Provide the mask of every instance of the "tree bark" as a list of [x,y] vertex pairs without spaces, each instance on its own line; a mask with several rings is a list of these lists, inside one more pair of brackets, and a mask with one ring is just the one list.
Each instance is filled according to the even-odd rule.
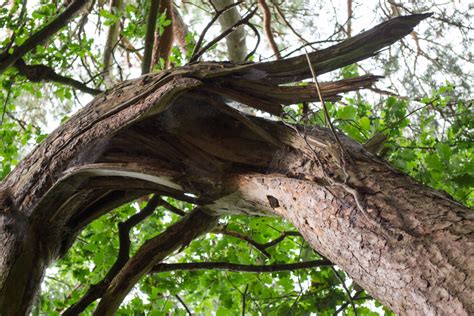
[[[313,248],[341,267],[371,294],[399,314],[466,314],[473,313],[473,218],[470,210],[398,172],[366,151],[360,144],[340,135],[346,156],[328,129],[318,128],[306,132],[298,127],[243,114],[229,107],[226,102],[232,99],[271,113],[280,113],[282,104],[319,100],[313,88],[281,85],[310,77],[305,55],[291,59],[258,64],[200,63],[125,82],[98,97],[53,133],[13,170],[0,186],[0,315],[22,315],[28,313],[47,264],[64,255],[79,232],[92,221],[121,204],[147,194],[154,193],[189,201],[188,192],[193,194],[192,202],[211,213],[202,217],[193,237],[210,229],[218,215],[226,213],[254,214],[280,216],[291,221]],[[391,20],[335,46],[310,54],[309,58],[318,73],[327,72],[374,55],[377,51],[409,33],[427,15],[415,15]],[[152,240],[142,245],[144,256],[132,257],[109,285],[96,313],[112,314],[133,283],[167,255]],[[321,85],[323,96],[337,97],[337,93],[362,88],[373,83],[376,77],[369,76]]]

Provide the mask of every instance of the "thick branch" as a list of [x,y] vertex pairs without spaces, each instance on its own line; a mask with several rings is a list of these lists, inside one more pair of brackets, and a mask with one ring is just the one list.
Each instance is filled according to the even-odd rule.
[[114,278],[107,289],[94,314],[95,315],[114,315],[120,304],[127,294],[143,275],[149,273],[154,266],[169,255],[176,250],[186,247],[192,240],[209,231],[213,228],[217,221],[217,217],[209,215],[202,210],[197,208],[179,221],[171,226],[164,232],[157,236],[147,241],[126,264]]
[[146,206],[142,210],[125,221],[118,224],[119,236],[119,251],[115,262],[106,275],[100,282],[91,286],[81,299],[66,310],[62,315],[77,315],[82,312],[93,302],[104,294],[105,290],[109,287],[110,283],[119,272],[129,259],[131,242],[129,234],[131,229],[151,215],[156,208],[162,201],[159,196],[154,195],[150,200]]
[[86,7],[90,0],[74,0],[64,11],[48,24],[40,30],[35,33],[25,41],[22,45],[15,47],[13,53],[0,57],[0,75],[7,69],[12,66],[27,53],[39,45],[45,42],[53,35],[66,25],[82,10]]
[[328,260],[315,260],[313,261],[299,262],[295,263],[283,264],[261,265],[250,265],[238,264],[223,262],[206,262],[184,263],[160,263],[154,266],[150,273],[159,273],[173,271],[183,271],[206,270],[223,270],[237,272],[264,273],[262,272],[274,272],[291,271],[303,269],[309,269],[317,267],[326,267],[334,265]]
[[[364,59],[374,56],[381,49],[390,45],[399,39],[411,33],[414,27],[422,20],[430,16],[432,14],[416,14],[418,15],[403,16],[389,20],[367,31],[357,35],[336,45],[309,54],[310,59],[315,69],[317,75],[325,73]],[[268,79],[275,83],[284,83],[293,82],[309,78],[311,74],[307,64],[305,55],[287,59],[258,64],[257,68],[270,74]]]

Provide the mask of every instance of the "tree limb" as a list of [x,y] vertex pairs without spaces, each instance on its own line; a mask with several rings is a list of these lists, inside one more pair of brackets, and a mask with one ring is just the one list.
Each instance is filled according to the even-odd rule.
[[225,262],[205,262],[183,263],[160,263],[154,266],[150,273],[159,273],[173,271],[184,271],[207,270],[221,270],[237,272],[262,273],[267,272],[275,272],[292,271],[302,269],[308,269],[318,267],[328,267],[334,265],[328,260],[312,260],[314,261],[299,262],[295,263],[283,264],[261,265],[251,265],[237,264]]
[[270,46],[274,53],[277,59],[281,59],[281,55],[277,44],[274,38],[273,33],[271,26],[271,13],[269,8],[268,5],[265,0],[258,0],[258,4],[263,14],[263,28],[268,41]]
[[[404,36],[410,34],[415,26],[422,20],[432,15],[430,13],[427,14],[419,14],[407,16],[401,16],[384,22],[369,30],[352,37],[340,43],[318,51],[314,52],[308,54],[311,62],[316,71],[316,76],[370,57],[376,55],[380,49],[390,45]],[[271,82],[279,84],[293,82],[311,77],[311,73],[306,61],[306,57],[303,55],[283,60],[278,60],[259,64],[256,68],[269,73],[267,77]]]
[[131,229],[151,215],[156,208],[162,201],[160,197],[156,195],[154,195],[143,209],[139,212],[133,215],[124,222],[118,223],[119,237],[119,249],[116,261],[102,280],[98,283],[90,286],[86,293],[82,297],[79,301],[75,303],[65,311],[62,315],[67,316],[77,315],[84,311],[85,309],[97,299],[103,295],[113,279],[119,272],[129,259],[131,242],[129,236]]
[[166,257],[176,250],[186,247],[191,241],[212,229],[216,223],[218,218],[207,214],[201,208],[196,208],[179,221],[172,225],[162,233],[144,243],[131,259],[124,265],[110,283],[93,315],[114,315],[120,304],[127,294],[143,275],[147,274],[153,267]]
[[54,69],[48,66],[44,65],[27,65],[22,59],[19,59],[15,62],[14,66],[17,70],[29,80],[33,82],[40,82],[45,81],[54,82],[66,85],[92,95],[97,95],[103,92],[103,91],[97,89],[91,88],[87,86],[83,83],[74,79],[57,74]]

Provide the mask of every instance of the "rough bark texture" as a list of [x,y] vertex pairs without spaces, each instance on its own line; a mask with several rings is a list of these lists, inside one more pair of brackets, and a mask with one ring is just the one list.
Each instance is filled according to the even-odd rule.
[[[343,157],[332,132],[322,128],[305,131],[277,122],[245,115],[228,106],[227,102],[232,99],[271,113],[281,113],[281,104],[317,100],[314,89],[278,85],[310,77],[305,55],[291,59],[259,64],[202,63],[146,76],[124,83],[101,95],[52,134],[21,163],[0,185],[0,315],[25,315],[30,308],[46,265],[64,255],[79,232],[92,221],[119,205],[146,194],[155,193],[189,201],[188,192],[198,196],[191,200],[208,212],[190,220],[198,211],[192,213],[158,238],[150,240],[125,264],[105,290],[96,314],[113,314],[121,300],[139,278],[172,251],[212,227],[218,215],[225,213],[276,215],[290,220],[316,250],[341,267],[371,294],[398,313],[466,315],[473,312],[473,222],[470,210],[398,172],[363,149],[361,145],[340,135],[349,156]],[[397,18],[330,48],[313,53],[309,56],[318,73],[323,73],[368,57],[411,31],[424,15]],[[337,93],[367,86],[377,79],[371,76],[322,85],[323,95],[337,97]]]

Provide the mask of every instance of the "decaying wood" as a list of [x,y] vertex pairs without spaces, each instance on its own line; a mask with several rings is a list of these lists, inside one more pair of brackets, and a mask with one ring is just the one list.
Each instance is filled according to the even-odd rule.
[[[158,238],[150,239],[123,267],[106,289],[95,314],[113,314],[134,283],[173,251],[212,228],[217,217],[225,213],[255,214],[280,216],[292,222],[312,247],[343,269],[372,295],[398,313],[466,315],[474,310],[472,280],[473,219],[470,210],[398,172],[366,151],[363,146],[339,134],[353,161],[342,168],[333,134],[328,129],[318,128],[305,131],[279,122],[242,114],[228,105],[232,99],[271,113],[281,113],[281,104],[318,100],[313,86],[279,86],[311,77],[305,55],[290,59],[258,64],[199,63],[126,82],[99,96],[52,134],[12,171],[0,186],[0,315],[23,315],[29,310],[45,269],[52,261],[64,255],[79,232],[89,223],[118,205],[150,193],[165,195],[184,200],[189,192],[198,208]],[[377,51],[409,33],[427,15],[415,15],[391,20],[335,46],[308,55],[318,75],[374,55]],[[368,86],[378,78],[368,76],[321,85],[322,96],[337,97],[338,93]],[[184,222],[188,228],[188,234],[179,234]]]

